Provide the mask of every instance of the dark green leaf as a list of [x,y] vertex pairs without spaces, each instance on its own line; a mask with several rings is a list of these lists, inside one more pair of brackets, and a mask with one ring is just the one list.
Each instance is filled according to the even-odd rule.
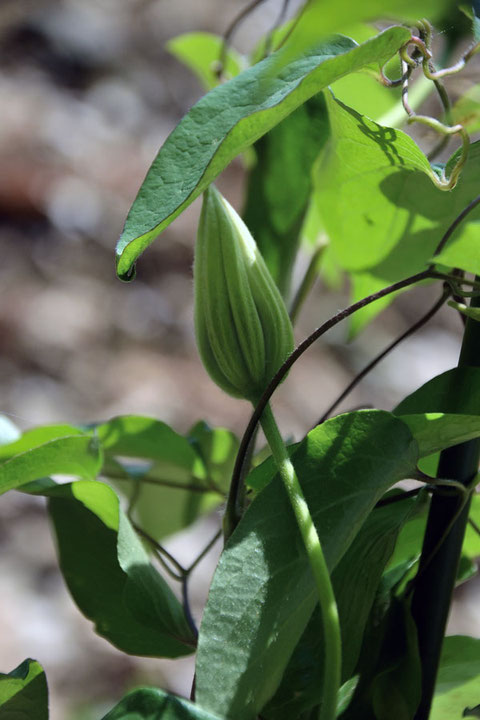
[[150,169],[130,212],[117,247],[117,274],[128,280],[133,265],[138,257],[161,231],[179,215],[215,178],[234,158],[311,97],[337,79],[372,62],[384,63],[410,37],[407,28],[394,27],[358,47],[350,39],[339,37],[323,43],[292,62],[292,57],[283,59],[283,49],[225,84],[215,88],[197,103],[169,136]]
[[[192,71],[199,79],[206,90],[210,90],[220,82],[216,71],[223,47],[223,38],[207,32],[193,32],[180,35],[168,41],[165,48]],[[246,64],[244,59],[233,48],[229,47],[226,54],[222,75],[227,78],[235,77],[245,68]]]
[[56,535],[61,568],[72,596],[83,613],[94,622],[96,631],[124,652],[137,655],[175,657],[193,652],[194,640],[184,618],[182,608],[167,585],[150,563],[147,553],[120,507],[118,498],[110,487],[100,482],[79,481],[74,483],[55,487],[44,491],[49,498],[49,509]]
[[[0,495],[9,490],[18,488],[30,482],[52,474],[72,475],[87,479],[95,478],[100,471],[102,460],[100,448],[96,439],[90,436],[82,435],[59,438],[16,455],[0,463]],[[4,450],[10,446],[3,446]],[[21,443],[22,439],[17,442]]]
[[16,668],[8,674],[0,673],[0,717],[4,720],[48,720],[48,691],[46,678],[43,669],[37,661],[31,659],[27,659]]
[[[383,570],[393,550],[398,533],[416,505],[416,500],[405,500],[394,504],[376,509],[370,515],[350,547],[332,573],[332,581],[339,612],[342,635],[342,676],[344,680],[351,677],[357,663],[365,627],[377,590]],[[324,659],[321,615],[317,607],[290,660],[280,686],[272,699],[262,711],[262,715],[273,720],[288,720],[321,703]]]
[[407,425],[418,444],[420,457],[425,457],[449,447],[476,438],[480,436],[480,415],[465,415],[434,413],[427,413],[411,415],[401,414],[402,419]]
[[480,402],[480,369],[472,367],[459,367],[445,372],[429,381],[404,399],[395,409],[394,413],[399,416],[425,412],[432,413],[449,413],[474,416],[479,414]]
[[[197,664],[197,701],[208,710],[240,720],[251,720],[274,693],[292,652],[305,628],[316,602],[313,580],[294,518],[281,482],[277,476],[254,500],[230,540],[221,558],[215,574],[201,628]],[[314,429],[297,448],[293,457],[295,466],[323,545],[328,567],[332,570],[347,550],[375,503],[387,488],[413,470],[417,459],[416,447],[407,428],[387,413],[379,411],[362,411],[339,416]]]
[[318,94],[302,105],[255,144],[257,162],[249,176],[247,197],[244,219],[256,242],[281,292],[286,296],[288,292],[292,268],[299,242],[299,235],[308,205],[312,186],[311,169],[328,137],[329,124],[323,94]]
[[480,639],[458,636],[446,637],[444,642],[430,720],[460,720],[464,717],[473,717],[465,710],[468,708],[473,709],[480,704]]
[[120,701],[102,720],[221,720],[216,716],[211,714],[190,702],[159,689],[149,688],[142,688],[131,692]]

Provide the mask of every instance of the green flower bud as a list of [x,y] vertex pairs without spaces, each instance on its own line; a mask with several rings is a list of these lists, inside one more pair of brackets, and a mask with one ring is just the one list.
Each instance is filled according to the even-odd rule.
[[198,231],[194,269],[195,295],[195,328],[198,348],[203,364],[214,382],[230,395],[247,399],[255,403],[276,372],[293,348],[293,330],[283,299],[248,229],[240,217],[215,187],[211,186],[205,193]]

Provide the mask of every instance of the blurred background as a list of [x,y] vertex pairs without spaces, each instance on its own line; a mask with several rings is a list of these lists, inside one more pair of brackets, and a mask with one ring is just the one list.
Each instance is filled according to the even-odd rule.
[[[156,152],[176,123],[203,92],[193,75],[163,49],[167,40],[185,31],[204,30],[222,34],[245,2],[237,0],[1,0],[0,9],[0,410],[22,429],[45,423],[99,421],[123,413],[157,416],[182,433],[200,419],[241,432],[249,415],[249,405],[225,397],[204,373],[195,350],[192,315],[192,262],[199,202],[194,203],[139,260],[136,282],[124,285],[114,277],[114,247],[130,205]],[[29,655],[42,662],[50,685],[51,720],[97,720],[128,689],[141,683],[158,685],[188,695],[192,677],[192,660],[167,662],[126,657],[96,636],[74,606],[60,576],[42,500],[10,492],[0,503],[0,672],[9,672]],[[300,438],[363,365],[418,318],[424,306],[433,301],[432,289],[424,288],[401,298],[352,343],[346,344],[346,328],[339,327],[307,353],[278,392],[275,406],[285,435]],[[443,310],[426,328],[405,343],[367,378],[341,407],[368,405],[389,409],[421,383],[456,364],[462,327],[453,311]],[[319,282],[295,329],[298,341],[348,302],[347,289],[327,294]],[[276,20],[281,0],[268,0],[256,9],[235,35],[234,46],[247,53]],[[472,583],[459,593],[460,610],[453,613],[452,630],[480,634],[480,617]],[[167,545],[182,560],[191,557],[218,524],[218,516],[206,519]],[[219,179],[220,189],[240,211],[244,192],[244,169],[236,160]],[[216,559],[214,552],[193,577],[194,613],[198,620]],[[309,259],[300,257],[297,278]],[[291,2],[291,13],[301,3]]]

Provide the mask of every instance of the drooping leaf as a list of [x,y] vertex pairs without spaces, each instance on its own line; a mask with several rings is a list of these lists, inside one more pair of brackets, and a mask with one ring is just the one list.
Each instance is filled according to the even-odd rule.
[[124,697],[102,720],[221,720],[221,719],[203,710],[198,706],[182,698],[175,696],[160,689],[148,688],[142,688],[133,691]]
[[383,64],[410,37],[407,28],[393,27],[360,46],[345,38],[339,37],[319,45],[293,61],[283,59],[282,49],[225,84],[215,88],[197,103],[183,119],[167,139],[150,169],[130,212],[117,247],[117,274],[124,279],[128,279],[133,265],[138,257],[161,231],[179,215],[215,178],[233,159],[303,103],[335,80],[373,62]]
[[431,720],[460,720],[464,717],[476,717],[476,714],[470,714],[467,709],[473,709],[480,704],[480,640],[468,637],[457,636],[445,637],[440,663],[431,714]]
[[56,535],[61,569],[73,598],[85,616],[93,621],[97,632],[121,650],[131,654],[161,657],[177,657],[194,652],[194,641],[180,605],[166,583],[150,563],[147,553],[120,507],[118,498],[110,487],[100,482],[78,481],[41,491],[49,498],[48,506]]
[[480,436],[480,415],[469,415],[434,413],[427,413],[411,415],[402,414],[402,419],[407,425],[418,444],[420,457],[425,457],[444,449]]
[[[99,472],[102,464],[101,448],[94,437],[83,435],[76,435],[59,438],[20,453],[0,462],[0,494],[52,474],[72,475],[87,479],[94,479]],[[1,449],[5,450],[10,446],[5,446]],[[17,442],[21,443],[22,439]]]
[[[305,628],[316,601],[313,580],[293,515],[280,481],[277,475],[254,500],[230,540],[221,558],[214,578],[201,627],[197,660],[197,700],[205,709],[241,720],[251,720],[275,692],[291,654]],[[382,411],[362,411],[336,417],[313,430],[296,449],[293,460],[322,542],[328,566],[332,570],[347,550],[375,503],[388,487],[411,472],[416,463],[416,447],[406,426]]]
[[300,232],[309,201],[312,187],[311,169],[328,137],[329,125],[323,94],[319,94],[309,100],[254,144],[257,161],[249,176],[244,219],[256,242],[278,287],[284,295],[288,294],[293,263],[297,252]]
[[[406,500],[376,509],[370,515],[350,547],[332,573],[332,581],[339,613],[342,636],[342,677],[344,681],[351,677],[357,663],[365,627],[385,565],[393,550],[398,533],[416,505],[416,500]],[[274,696],[262,711],[262,716],[274,720],[289,720],[300,715],[321,702],[324,664],[322,622],[317,606],[290,660],[279,687]]]
[[6,720],[48,720],[48,690],[46,678],[43,668],[36,660],[26,659],[16,668],[8,674],[0,673],[0,716]]
[[[166,49],[193,72],[207,91],[219,84],[219,78],[217,73],[218,65],[221,56],[223,44],[223,38],[214,34],[205,32],[193,32],[180,35],[168,41],[166,45]],[[228,47],[224,63],[222,75],[227,78],[234,77],[247,67],[243,57],[232,48]]]

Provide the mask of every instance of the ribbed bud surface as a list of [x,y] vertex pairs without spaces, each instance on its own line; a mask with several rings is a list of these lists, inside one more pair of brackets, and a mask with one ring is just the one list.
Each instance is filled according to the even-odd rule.
[[214,187],[210,187],[204,194],[195,254],[194,276],[195,288],[195,326],[198,349],[203,363],[214,382],[230,395],[256,401],[293,348],[293,330],[284,302],[247,227],[237,213]]

